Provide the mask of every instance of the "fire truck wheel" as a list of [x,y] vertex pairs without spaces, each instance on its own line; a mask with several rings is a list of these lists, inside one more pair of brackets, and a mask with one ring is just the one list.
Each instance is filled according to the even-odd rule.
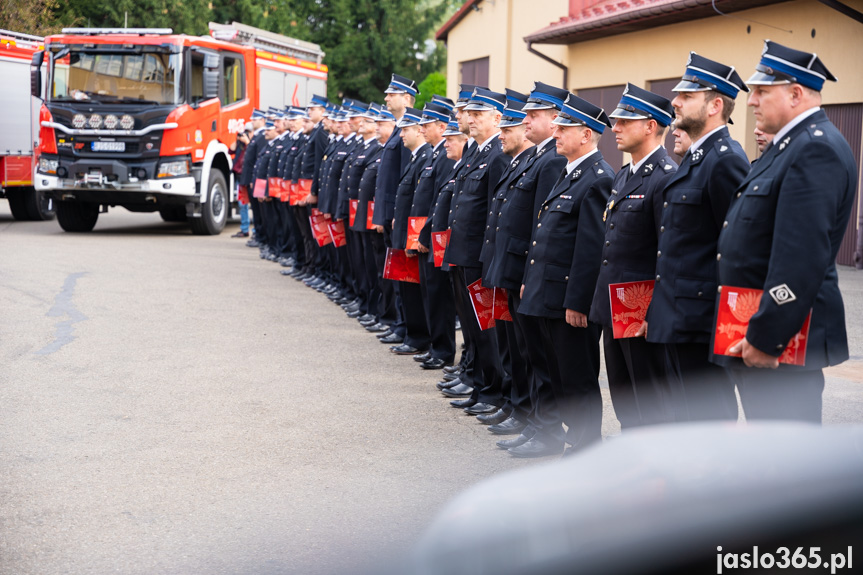
[[45,196],[43,192],[30,188],[26,193],[26,206],[28,218],[33,221],[41,221],[54,219],[55,215],[54,203],[52,199]]
[[63,230],[69,232],[88,232],[93,230],[97,221],[99,214],[99,206],[97,203],[85,202],[76,202],[62,201],[56,203],[56,213],[58,222]]
[[201,218],[188,218],[194,235],[219,235],[225,226],[227,218],[229,197],[226,181],[221,171],[213,169],[210,173],[208,185],[207,202],[201,206]]
[[25,221],[29,219],[26,202],[26,198],[22,189],[7,189],[6,194],[9,204],[10,210],[15,220],[21,221]]

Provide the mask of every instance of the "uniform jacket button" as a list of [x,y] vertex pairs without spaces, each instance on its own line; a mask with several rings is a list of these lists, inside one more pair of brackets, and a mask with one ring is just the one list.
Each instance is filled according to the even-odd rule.
[[531,259],[530,263],[532,266],[535,262],[535,260]]
[[661,225],[660,230],[661,233],[665,231],[665,229],[663,225],[662,227]]
[[541,228],[541,224],[540,222],[537,226],[537,228]]
[[667,200],[666,202],[663,203],[663,208],[667,208],[668,204]]
[[608,260],[603,260],[602,264],[603,266],[607,266],[608,264]]
[[723,222],[723,229],[727,228],[728,226],[728,221],[724,221],[726,222]]
[[657,258],[661,257],[661,251],[657,251]]
[[716,259],[718,261],[722,260],[721,259],[721,254],[717,254]]
[[533,241],[532,244],[534,246],[536,246],[536,241]]
[[661,276],[660,275],[656,275],[655,279],[656,281],[660,281]]

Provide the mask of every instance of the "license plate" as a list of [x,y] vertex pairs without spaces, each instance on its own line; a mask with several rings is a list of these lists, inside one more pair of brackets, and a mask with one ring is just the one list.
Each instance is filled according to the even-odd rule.
[[125,142],[96,141],[92,142],[92,151],[97,152],[125,152]]

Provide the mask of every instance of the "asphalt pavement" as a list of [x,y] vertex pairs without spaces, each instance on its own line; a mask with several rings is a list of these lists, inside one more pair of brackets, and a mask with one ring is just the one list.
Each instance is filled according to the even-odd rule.
[[[193,237],[185,225],[163,223],[157,215],[114,210],[103,216],[91,234],[67,234],[54,222],[13,222],[6,201],[0,201],[0,573],[29,574],[356,573],[365,565],[380,564],[411,547],[441,506],[466,488],[487,477],[539,462],[516,460],[494,446],[495,438],[472,418],[453,408],[434,387],[436,373],[423,372],[411,358],[395,356],[324,296],[278,273],[279,266],[262,260],[238,238],[234,222],[219,237]],[[829,370],[823,413],[826,425],[863,422],[863,273],[844,267],[840,272],[851,341],[852,360]],[[619,429],[605,389],[604,435],[614,436]]]

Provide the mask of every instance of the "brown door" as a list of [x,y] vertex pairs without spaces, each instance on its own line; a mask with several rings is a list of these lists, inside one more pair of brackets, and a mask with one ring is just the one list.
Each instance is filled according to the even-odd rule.
[[859,204],[861,185],[861,165],[863,165],[863,151],[861,151],[861,138],[863,138],[863,104],[824,105],[823,109],[831,121],[840,131],[849,143],[857,162],[858,172],[858,189],[851,216],[837,258],[837,263],[841,265],[848,265],[853,266],[857,240]]

